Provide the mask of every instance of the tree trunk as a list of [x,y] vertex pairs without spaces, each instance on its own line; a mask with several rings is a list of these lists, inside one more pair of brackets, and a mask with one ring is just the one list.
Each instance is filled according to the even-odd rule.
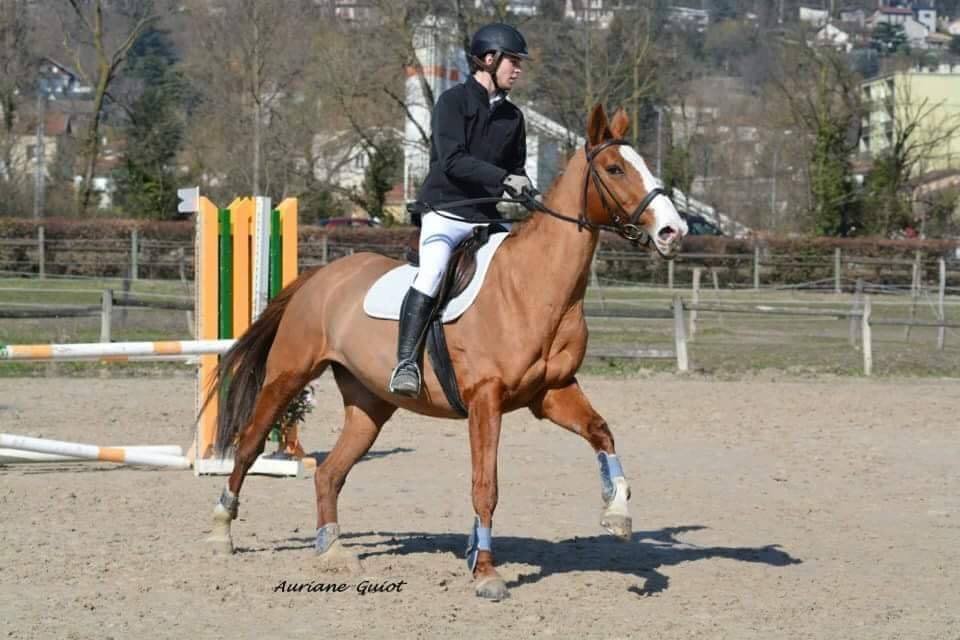
[[258,3],[253,4],[253,44],[252,79],[253,107],[253,128],[252,191],[254,196],[262,195],[260,190],[261,140],[262,106],[261,101],[260,71],[261,63],[261,50]]
[[102,57],[98,61],[98,80],[94,96],[93,117],[87,132],[84,144],[85,154],[85,166],[82,185],[77,208],[77,215],[84,218],[88,211],[93,192],[93,183],[100,145],[99,134],[99,127],[102,115],[103,104],[112,73],[109,62]]

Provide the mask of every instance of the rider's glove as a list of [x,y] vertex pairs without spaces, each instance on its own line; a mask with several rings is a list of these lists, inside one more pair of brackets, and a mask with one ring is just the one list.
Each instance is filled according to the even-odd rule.
[[511,197],[516,198],[520,197],[525,192],[535,193],[530,179],[526,175],[512,174],[508,174],[503,181],[503,185],[505,190]]

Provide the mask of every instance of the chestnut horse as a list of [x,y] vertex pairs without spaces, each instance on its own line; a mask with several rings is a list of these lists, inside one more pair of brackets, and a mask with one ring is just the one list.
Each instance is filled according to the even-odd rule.
[[[688,229],[639,154],[623,140],[630,119],[621,108],[610,121],[599,104],[589,114],[586,147],[576,152],[543,199],[545,206],[513,229],[496,253],[476,301],[458,320],[446,325],[446,340],[468,417],[472,470],[472,499],[476,516],[467,553],[477,595],[496,600],[510,595],[495,568],[490,533],[498,495],[497,460],[502,414],[524,408],[584,438],[598,455],[604,504],[601,525],[623,541],[631,538],[632,524],[627,505],[629,492],[607,423],[592,406],[574,377],[585,356],[588,333],[583,308],[589,269],[601,229],[611,229],[632,240],[642,237],[664,257],[672,257]],[[218,550],[231,551],[230,525],[238,512],[238,496],[246,473],[263,448],[271,425],[303,387],[331,366],[345,406],[345,423],[336,444],[315,472],[318,525],[316,548],[322,569],[359,569],[359,559],[339,541],[338,495],[350,470],[372,446],[385,422],[400,408],[430,416],[457,419],[458,413],[449,405],[428,359],[419,398],[391,395],[386,387],[396,359],[397,323],[368,317],[363,311],[363,296],[379,277],[399,264],[396,260],[370,253],[358,253],[305,273],[283,290],[222,359],[214,384],[230,383],[221,403],[218,427],[218,452],[235,445],[235,467],[215,509],[211,541]]]

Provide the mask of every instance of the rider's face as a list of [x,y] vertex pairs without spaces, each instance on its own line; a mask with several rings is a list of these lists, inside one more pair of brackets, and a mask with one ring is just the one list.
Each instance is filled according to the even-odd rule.
[[520,58],[508,55],[504,55],[501,63],[497,71],[497,85],[503,89],[508,90],[512,89],[522,73],[522,61]]

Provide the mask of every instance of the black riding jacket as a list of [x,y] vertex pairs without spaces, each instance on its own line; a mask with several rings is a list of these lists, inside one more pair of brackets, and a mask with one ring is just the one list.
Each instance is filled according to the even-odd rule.
[[455,208],[441,207],[444,203],[473,198],[501,196],[504,190],[502,181],[509,174],[525,174],[526,146],[524,119],[520,109],[506,99],[500,99],[491,109],[488,91],[470,75],[465,83],[450,88],[439,97],[433,111],[430,169],[418,195],[419,201],[466,218],[498,218],[496,203],[474,205]]

